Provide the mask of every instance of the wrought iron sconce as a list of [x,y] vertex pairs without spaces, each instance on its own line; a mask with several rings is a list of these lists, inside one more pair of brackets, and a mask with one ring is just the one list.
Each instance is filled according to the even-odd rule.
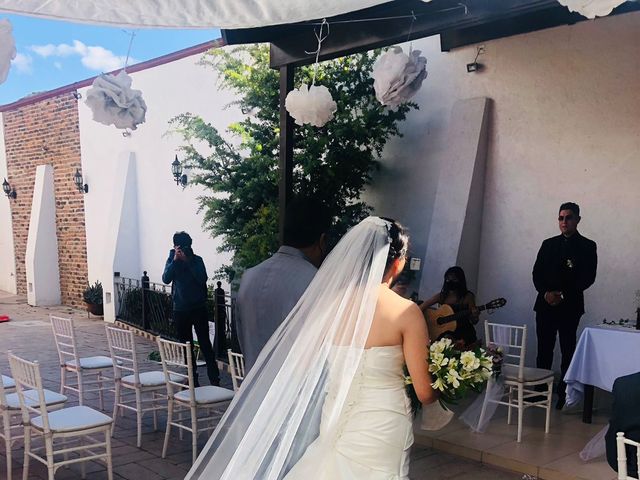
[[183,168],[181,163],[178,159],[177,154],[174,160],[171,165],[172,173],[177,186],[181,186],[185,188],[188,182],[187,175],[183,173]]
[[78,168],[76,171],[73,177],[74,183],[80,193],[88,193],[89,189],[88,185],[84,183],[83,182],[83,177]]
[[477,61],[479,56],[485,53],[485,49],[484,45],[477,46],[477,53],[473,61],[473,62],[467,64],[466,67],[468,73],[480,72],[484,70],[484,65]]
[[2,184],[2,187],[5,194],[8,198],[13,199],[15,200],[17,196],[15,189],[13,189],[5,178]]

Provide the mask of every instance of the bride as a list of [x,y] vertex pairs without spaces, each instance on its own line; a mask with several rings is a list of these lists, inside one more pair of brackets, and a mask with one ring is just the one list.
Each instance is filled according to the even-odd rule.
[[419,399],[426,405],[436,400],[426,362],[428,338],[424,318],[416,305],[391,291],[390,286],[404,267],[409,237],[398,222],[370,216],[348,232],[327,258],[303,296],[267,344],[186,479],[307,480],[335,479],[408,480],[409,450],[413,442],[411,408],[404,389],[403,364],[407,366]]

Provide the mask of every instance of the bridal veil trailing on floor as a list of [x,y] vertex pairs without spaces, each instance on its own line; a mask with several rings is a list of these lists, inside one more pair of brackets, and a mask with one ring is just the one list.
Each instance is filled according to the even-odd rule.
[[[404,360],[401,346],[364,350],[372,321],[389,250],[389,223],[377,217],[369,217],[348,232],[327,258],[303,296],[267,344],[186,479],[273,480],[306,478],[407,479],[407,451],[413,441],[408,401],[403,390],[402,365]],[[374,425],[368,424],[363,415],[368,409]],[[378,439],[370,435],[381,428]],[[313,475],[301,476],[311,468]],[[388,397],[378,397],[387,389]],[[379,384],[390,387],[376,389]]]

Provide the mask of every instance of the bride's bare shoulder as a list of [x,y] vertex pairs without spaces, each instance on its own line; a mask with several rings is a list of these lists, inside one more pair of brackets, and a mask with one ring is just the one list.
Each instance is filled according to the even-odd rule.
[[387,312],[393,312],[393,316],[414,315],[418,314],[421,315],[419,307],[413,302],[399,295],[390,289],[382,287],[380,291],[378,302],[378,307]]

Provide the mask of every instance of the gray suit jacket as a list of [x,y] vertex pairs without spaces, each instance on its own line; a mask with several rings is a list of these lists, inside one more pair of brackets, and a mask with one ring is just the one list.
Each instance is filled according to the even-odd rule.
[[308,286],[317,271],[316,267],[310,263],[299,249],[283,245],[273,256],[256,266],[246,271],[242,277],[236,305],[236,324],[240,346],[245,360],[245,367],[247,371],[252,367],[265,344],[296,304]]

